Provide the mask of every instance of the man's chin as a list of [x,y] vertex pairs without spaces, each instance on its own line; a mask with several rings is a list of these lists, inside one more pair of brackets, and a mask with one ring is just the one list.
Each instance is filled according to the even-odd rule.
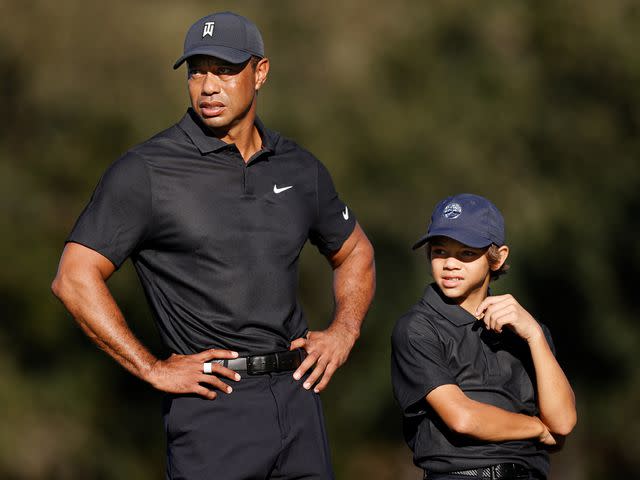
[[199,115],[203,123],[210,128],[218,130],[228,128],[228,122],[222,116],[208,117],[201,115]]

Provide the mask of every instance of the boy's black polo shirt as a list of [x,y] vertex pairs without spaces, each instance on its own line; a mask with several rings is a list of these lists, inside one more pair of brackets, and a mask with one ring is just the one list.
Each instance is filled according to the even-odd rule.
[[[405,439],[414,453],[414,462],[423,469],[434,472],[447,472],[480,467],[500,463],[519,463],[547,475],[549,467],[548,454],[538,442],[531,440],[490,443],[455,434],[446,426],[425,400],[426,395],[438,386],[449,384],[458,385],[469,398],[513,412],[537,416],[535,373],[527,343],[511,331],[505,330],[500,334],[485,330],[482,323],[458,305],[448,303],[436,285],[432,284],[426,288],[423,298],[406,314],[399,319],[393,331],[391,372],[394,394],[403,410]],[[547,340],[555,353],[548,329],[542,325]]]
[[110,259],[117,268],[130,256],[137,271],[164,342],[171,352],[187,354],[210,348],[228,348],[247,354],[287,349],[291,340],[305,335],[307,326],[297,295],[298,258],[307,238],[325,254],[338,250],[355,227],[355,217],[338,197],[328,171],[315,157],[292,141],[268,130],[257,119],[256,123],[264,145],[246,165],[235,145],[225,143],[210,134],[191,108],[179,123],[130,150],[105,172],[67,241],[85,245]]

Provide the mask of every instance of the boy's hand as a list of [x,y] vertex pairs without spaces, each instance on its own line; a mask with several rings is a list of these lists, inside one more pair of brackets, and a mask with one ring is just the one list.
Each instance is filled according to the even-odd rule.
[[541,443],[548,446],[554,446],[558,443],[557,442],[555,438],[551,433],[545,425],[544,428],[543,433],[539,436],[537,440]]
[[484,322],[487,328],[500,333],[505,326],[511,329],[520,337],[529,342],[538,336],[543,334],[541,327],[538,323],[516,300],[511,294],[506,295],[490,296],[481,302],[476,311],[475,316]]

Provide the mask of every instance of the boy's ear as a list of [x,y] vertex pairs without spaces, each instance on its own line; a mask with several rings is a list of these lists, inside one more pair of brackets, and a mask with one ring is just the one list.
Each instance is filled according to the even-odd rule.
[[502,246],[498,248],[498,253],[499,259],[495,262],[493,262],[490,266],[491,271],[496,271],[500,269],[507,259],[507,258],[509,254],[509,247],[505,245]]

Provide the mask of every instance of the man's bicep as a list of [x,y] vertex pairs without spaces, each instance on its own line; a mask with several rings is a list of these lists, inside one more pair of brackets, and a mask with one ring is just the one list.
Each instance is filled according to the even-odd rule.
[[365,233],[357,222],[352,232],[339,249],[326,255],[329,262],[334,269],[338,267],[352,254],[359,254],[373,256],[373,248]]

